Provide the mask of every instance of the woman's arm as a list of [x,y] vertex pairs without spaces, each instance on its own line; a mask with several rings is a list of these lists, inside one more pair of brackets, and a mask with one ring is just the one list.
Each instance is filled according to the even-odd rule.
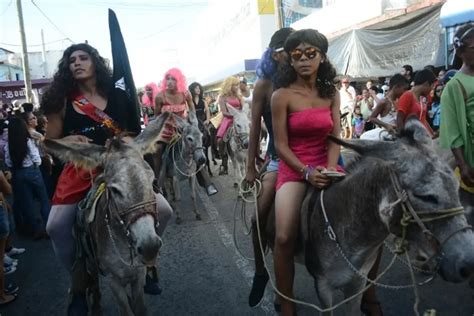
[[288,128],[287,124],[288,116],[289,98],[290,96],[287,89],[279,89],[273,93],[271,101],[274,142],[277,153],[280,159],[281,159],[290,167],[303,175],[304,168],[306,167],[296,156],[289,147],[288,142]]
[[191,93],[185,92],[185,102],[187,103],[188,109],[193,111],[195,112],[194,102],[193,102],[192,98]]
[[51,113],[47,115],[48,121],[48,126],[45,137],[47,139],[58,139],[69,142],[88,142],[91,140],[85,136],[81,135],[70,135],[63,138],[63,130],[65,111],[65,106],[61,112],[55,113]]
[[220,95],[218,97],[217,103],[218,102],[220,109],[222,113],[225,117],[229,117],[232,118],[232,116],[228,111],[226,102],[226,98],[224,96]]
[[211,117],[210,114],[209,106],[207,102],[208,101],[203,100],[204,104],[204,108],[206,117],[206,121],[203,123],[209,123]]
[[6,195],[11,195],[12,193],[12,188],[10,184],[6,178],[4,174],[4,172],[0,172],[0,192]]
[[253,93],[251,113],[251,123],[249,137],[248,153],[247,168],[247,181],[252,182],[255,180],[256,174],[256,161],[257,154],[259,150],[261,127],[261,118],[263,114],[263,110],[266,103],[269,91],[272,87],[271,81],[266,79],[258,79],[255,85]]
[[[340,118],[340,96],[337,92],[333,98],[331,106],[331,112],[333,123],[333,129],[331,135],[338,138],[340,137],[340,125],[341,127]],[[329,141],[327,146],[328,154],[328,160],[327,167],[335,169],[340,155],[340,146],[332,141]]]
[[161,114],[161,110],[163,103],[162,92],[161,92],[157,94],[155,98],[155,102],[154,115],[157,116]]

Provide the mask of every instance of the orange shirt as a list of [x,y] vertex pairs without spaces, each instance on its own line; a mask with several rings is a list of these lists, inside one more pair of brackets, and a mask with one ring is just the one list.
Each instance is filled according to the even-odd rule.
[[418,118],[428,131],[430,135],[433,135],[433,132],[426,118],[427,116],[427,104],[424,102],[427,98],[422,98],[423,101],[417,100],[411,91],[405,91],[399,99],[398,106],[398,111],[403,113],[405,116],[405,122],[409,117],[414,116]]

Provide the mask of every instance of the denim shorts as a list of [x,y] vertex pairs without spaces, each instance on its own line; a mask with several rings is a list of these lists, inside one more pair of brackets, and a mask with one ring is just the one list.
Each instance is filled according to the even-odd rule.
[[272,159],[272,161],[271,159],[268,165],[267,164],[266,172],[273,172],[278,171],[279,161],[280,160],[276,160]]
[[0,239],[3,239],[9,236],[10,231],[9,226],[9,222],[8,211],[4,209],[4,208],[0,206]]

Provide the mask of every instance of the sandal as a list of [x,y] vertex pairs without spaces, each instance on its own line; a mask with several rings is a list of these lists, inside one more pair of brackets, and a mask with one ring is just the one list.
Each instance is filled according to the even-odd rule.
[[6,294],[3,299],[1,297],[0,300],[0,306],[9,304],[10,303],[14,301],[15,299],[16,301],[17,296],[15,295],[10,295]]
[[363,301],[362,300],[360,309],[363,314],[369,316],[383,316],[383,313],[380,302],[376,301]]

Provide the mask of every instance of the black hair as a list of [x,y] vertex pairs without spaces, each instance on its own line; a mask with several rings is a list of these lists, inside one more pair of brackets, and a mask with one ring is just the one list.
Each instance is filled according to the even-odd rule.
[[53,78],[53,81],[44,94],[42,98],[41,107],[42,111],[47,115],[53,113],[58,113],[63,109],[65,99],[71,96],[77,87],[69,66],[70,66],[70,57],[73,52],[80,50],[89,54],[95,67],[96,81],[96,87],[99,94],[104,97],[107,97],[108,92],[112,89],[112,73],[108,64],[104,58],[100,56],[97,50],[93,47],[85,43],[78,44],[73,44],[65,50],[61,59],[58,64],[58,69]]
[[26,123],[22,118],[17,117],[13,117],[9,122],[8,127],[8,146],[11,159],[14,168],[21,168],[24,160],[27,156],[28,150],[27,142],[31,137],[28,130]]
[[285,42],[289,35],[296,31],[292,28],[286,27],[278,30],[272,35],[269,45],[269,47],[273,49],[277,49],[284,46]]
[[24,109],[25,112],[33,112],[33,109],[34,107],[32,103],[24,103],[20,106]]
[[411,65],[405,64],[407,65],[404,65],[401,67],[405,69],[405,71],[410,71],[410,76],[413,76],[413,67]]
[[436,81],[436,77],[432,71],[428,69],[424,69],[417,72],[414,78],[414,84],[417,85],[421,85],[427,82],[431,85],[432,84]]
[[440,101],[440,96],[437,95],[436,91],[438,87],[442,87],[445,86],[441,83],[439,83],[435,86],[434,90],[435,92],[433,96],[432,101],[435,102],[439,103]]
[[389,84],[390,89],[392,89],[398,86],[405,86],[405,87],[409,84],[408,80],[402,75],[400,74],[396,74],[390,79]]
[[380,92],[378,87],[376,85],[372,85],[370,88],[370,90],[372,90],[376,92],[377,93],[379,93]]
[[[329,61],[327,56],[328,46],[328,41],[326,37],[315,29],[304,29],[292,33],[286,40],[284,48],[288,54],[295,48],[302,43],[310,44],[318,48],[323,55],[324,61],[319,64],[315,85],[321,98],[332,98],[336,92],[336,88],[334,84],[334,80],[336,76],[336,71],[332,64]],[[297,80],[297,74],[293,67],[288,63],[280,68],[278,71],[278,76],[277,81],[279,86],[286,87]]]
[[197,85],[200,89],[199,101],[203,100],[204,96],[204,92],[203,88],[201,84],[197,82],[194,82],[189,85],[188,89],[191,93],[193,100],[195,96],[195,94],[194,90]]
[[453,45],[456,50],[456,53],[454,57],[453,64],[454,65],[452,65],[454,69],[460,69],[463,63],[462,59],[460,58],[459,54],[465,51],[465,48],[466,40],[470,38],[474,37],[474,23],[471,22],[459,28],[456,32],[454,36]]

